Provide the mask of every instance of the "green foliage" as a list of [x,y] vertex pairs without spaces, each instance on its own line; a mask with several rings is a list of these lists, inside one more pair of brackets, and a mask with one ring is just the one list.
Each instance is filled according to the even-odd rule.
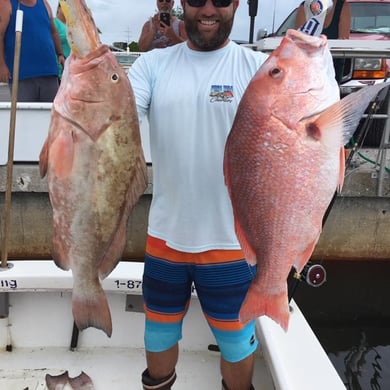
[[132,41],[133,42],[129,43],[129,51],[132,52],[139,52],[140,50],[138,46],[138,42]]

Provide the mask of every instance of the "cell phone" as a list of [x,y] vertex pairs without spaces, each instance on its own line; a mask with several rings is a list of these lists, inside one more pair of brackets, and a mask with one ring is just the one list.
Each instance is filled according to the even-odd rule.
[[170,14],[165,12],[161,12],[160,15],[160,21],[164,23],[169,26],[170,24]]

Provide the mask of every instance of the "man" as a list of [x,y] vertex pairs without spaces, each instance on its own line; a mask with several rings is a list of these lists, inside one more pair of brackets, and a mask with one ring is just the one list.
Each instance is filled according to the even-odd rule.
[[[157,48],[163,48],[183,42],[187,39],[183,22],[172,15],[172,11],[174,3],[174,0],[157,0],[157,6],[158,12],[144,24],[139,38],[138,45],[140,51],[148,51]],[[169,24],[163,23],[165,22],[161,20],[160,13],[169,14]]]
[[162,50],[154,50],[139,57],[130,70],[129,75],[134,91],[140,118],[146,114],[149,116],[153,170],[153,198],[150,211],[143,283],[143,292],[146,310],[145,341],[147,368],[142,376],[144,389],[170,389],[176,377],[175,368],[178,358],[178,342],[181,337],[181,324],[190,300],[192,282],[194,282],[201,305],[221,352],[221,370],[224,390],[250,390],[253,371],[253,353],[257,346],[254,322],[240,323],[238,316],[239,309],[256,270],[246,263],[235,234],[232,210],[223,175],[223,158],[226,139],[231,127],[239,101],[248,83],[265,58],[264,54],[241,47],[229,40],[235,12],[240,0],[181,0],[188,41]]
[[18,101],[52,102],[58,90],[58,72],[57,57],[60,64],[64,65],[65,59],[63,55],[60,39],[54,24],[51,8],[46,0],[0,0],[0,82],[9,83],[11,89],[12,81],[12,73],[14,64],[16,9],[23,10],[23,26],[20,57],[18,93]]
[[[54,24],[61,42],[62,50],[63,50],[64,58],[65,60],[69,56],[71,52],[71,48],[67,39],[67,32],[66,19],[61,6],[60,1],[57,7],[56,16],[54,19]],[[58,74],[60,80],[62,77],[63,69],[64,64],[58,63]]]

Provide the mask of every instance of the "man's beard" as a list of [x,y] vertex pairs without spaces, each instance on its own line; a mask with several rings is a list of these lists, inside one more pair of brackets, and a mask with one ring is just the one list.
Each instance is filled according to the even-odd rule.
[[210,38],[206,37],[203,33],[199,32],[198,27],[198,21],[194,20],[188,19],[184,12],[184,18],[186,31],[189,41],[193,43],[193,45],[200,49],[205,51],[209,51],[214,50],[222,46],[228,38],[231,32],[233,23],[233,17],[228,20],[219,20],[219,27],[216,33]]

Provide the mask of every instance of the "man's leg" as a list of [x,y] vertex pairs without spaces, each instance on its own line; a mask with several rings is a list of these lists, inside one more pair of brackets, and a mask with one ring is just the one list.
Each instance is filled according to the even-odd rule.
[[143,389],[148,390],[169,390],[176,379],[175,367],[178,360],[178,342],[182,337],[182,321],[189,305],[191,293],[191,280],[188,275],[188,266],[170,261],[169,256],[163,260],[165,252],[170,253],[168,249],[162,248],[157,239],[149,238],[147,244],[147,252],[145,260],[143,283],[143,294],[145,305],[145,344],[147,368],[142,375]]
[[142,374],[142,383],[144,390],[170,390],[172,385],[176,382],[176,373],[175,369],[179,356],[179,345],[177,342],[174,346],[164,351],[158,352],[153,352],[146,350],[146,359],[147,369]]
[[147,368],[142,375],[143,390],[170,390],[176,379],[175,367],[178,360],[178,343],[166,351],[160,352],[152,352],[146,351]]
[[243,260],[226,261],[225,252],[228,256],[230,252],[220,251],[223,262],[205,266],[201,265],[196,266],[195,284],[204,314],[214,335],[221,352],[221,370],[223,382],[223,388],[227,390],[248,390],[253,389],[251,383],[253,372],[254,359],[253,355],[258,345],[255,329],[255,321],[250,321],[242,324],[239,319],[239,310],[248,290],[250,284],[256,272],[255,267],[250,266]]
[[[31,79],[19,80],[18,87],[18,96],[17,98],[18,102],[37,102],[39,99],[39,95],[37,86],[34,78]],[[10,84],[10,91],[12,94],[12,84]]]
[[160,352],[152,352],[146,351],[146,355],[147,365],[150,377],[155,379],[159,379],[164,378],[170,375],[174,370],[178,361],[178,343],[166,351]]
[[54,99],[57,93],[59,86],[58,77],[56,76],[44,76],[46,77],[41,77],[37,78],[37,82],[39,83],[39,101],[42,102],[53,102]]
[[252,354],[246,358],[236,363],[232,363],[227,361],[221,357],[221,372],[223,380],[223,386],[224,390],[250,390],[252,381],[254,362],[254,355]]

